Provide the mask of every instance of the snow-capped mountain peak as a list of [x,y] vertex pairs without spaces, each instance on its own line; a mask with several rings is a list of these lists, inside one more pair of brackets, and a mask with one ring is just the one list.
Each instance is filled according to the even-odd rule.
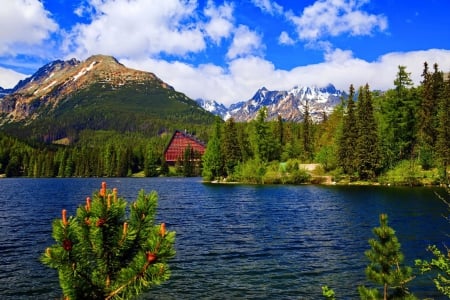
[[331,84],[324,87],[310,86],[296,86],[290,90],[286,91],[271,91],[264,87],[258,90],[251,99],[245,102],[241,102],[231,105],[228,109],[223,105],[213,101],[214,104],[203,104],[197,101],[203,108],[225,119],[232,117],[237,121],[248,121],[254,119],[259,111],[263,106],[267,107],[268,115],[269,120],[275,119],[280,115],[284,120],[295,121],[302,121],[306,107],[314,121],[318,122],[322,119],[324,114],[329,115],[337,104],[339,104],[344,93],[338,90]]

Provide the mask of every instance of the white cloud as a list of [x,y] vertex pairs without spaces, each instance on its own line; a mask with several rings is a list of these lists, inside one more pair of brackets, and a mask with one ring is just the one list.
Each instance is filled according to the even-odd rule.
[[41,45],[45,40],[49,38],[50,34],[58,30],[58,26],[51,18],[49,12],[45,10],[41,1],[35,0],[16,0],[12,1],[2,1],[2,6],[0,12],[0,55],[9,55],[14,56],[18,54],[36,54],[36,50],[29,46]]
[[233,40],[231,45],[226,55],[228,59],[234,59],[238,57],[260,53],[265,47],[262,42],[262,38],[256,32],[252,31],[245,25],[240,25],[235,31]]
[[222,6],[216,7],[213,1],[208,1],[207,6],[204,10],[204,15],[211,19],[204,25],[205,30],[207,34],[216,44],[220,44],[221,38],[228,38],[231,34],[234,27],[233,22],[233,5],[225,2]]
[[7,69],[0,67],[0,87],[7,89],[12,88],[21,80],[26,78],[29,75],[22,74],[14,71],[10,69]]
[[318,0],[312,5],[305,7],[301,16],[296,16],[291,12],[287,13],[288,18],[295,24],[299,38],[303,40],[316,40],[330,36],[337,36],[346,33],[356,36],[363,35],[370,35],[377,27],[380,31],[384,31],[388,25],[386,16],[381,15],[373,15],[361,10],[361,6],[367,1],[349,0]]
[[295,41],[291,38],[287,32],[283,31],[280,35],[278,40],[279,44],[286,45],[291,45],[295,44]]
[[283,7],[276,3],[276,2],[268,0],[252,0],[252,2],[255,6],[259,8],[264,12],[268,13],[272,15],[282,14],[283,12]]
[[407,65],[407,72],[411,72],[411,77],[416,85],[420,84],[423,64],[426,60],[431,65],[436,62],[443,71],[450,70],[450,50],[433,49],[424,51],[400,52],[389,53],[372,62],[353,57],[351,51],[336,49],[326,54],[326,60],[321,63],[297,67],[290,70],[277,69],[271,62],[257,56],[247,56],[230,61],[227,67],[221,67],[211,64],[196,66],[186,64],[182,62],[168,62],[154,59],[132,60],[121,60],[121,62],[128,66],[153,72],[163,80],[171,85],[177,90],[194,99],[198,98],[213,99],[227,105],[250,99],[258,89],[264,86],[273,90],[287,90],[297,85],[313,85],[324,86],[330,83],[334,84],[337,88],[347,92],[351,83],[357,88],[368,83],[371,89],[387,90],[393,88],[393,82],[398,71],[398,65]]
[[101,53],[122,57],[142,56],[146,55],[155,56],[165,53],[171,55],[183,55],[204,50],[206,46],[203,32],[197,21],[197,1],[167,0],[103,1],[91,0],[90,4],[92,9],[84,8],[83,13],[92,11],[92,22],[88,24],[79,24],[72,29],[67,38],[65,46],[72,55],[83,58],[93,54]]

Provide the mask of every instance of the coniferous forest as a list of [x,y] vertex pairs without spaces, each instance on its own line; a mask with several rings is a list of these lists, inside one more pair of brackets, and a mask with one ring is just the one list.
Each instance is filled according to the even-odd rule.
[[[207,149],[202,161],[202,175],[205,180],[220,180],[259,183],[287,183],[320,182],[326,178],[345,183],[363,181],[407,185],[447,183],[448,179],[448,167],[450,160],[450,75],[440,70],[438,64],[431,66],[424,62],[420,85],[414,86],[406,67],[398,65],[398,71],[393,81],[393,88],[386,91],[372,91],[369,83],[360,87],[350,86],[347,94],[331,115],[324,115],[321,122],[313,122],[308,107],[304,106],[304,119],[299,123],[283,121],[282,117],[268,122],[266,109],[260,110],[256,119],[247,123],[238,123],[231,119],[224,121],[218,118],[211,125],[196,125],[195,129],[186,123],[186,130],[197,133],[199,138],[207,142]],[[15,137],[0,132],[0,173],[7,177],[23,176],[32,177],[88,177],[95,176],[114,177],[129,176],[139,173],[145,176],[200,174],[196,172],[186,172],[182,169],[190,164],[186,161],[180,161],[178,167],[169,169],[163,158],[163,153],[172,133],[150,135],[141,133],[120,133],[113,130],[103,131],[86,130],[79,133],[76,142],[69,144],[46,144]],[[308,173],[301,164],[319,163],[322,167]]]

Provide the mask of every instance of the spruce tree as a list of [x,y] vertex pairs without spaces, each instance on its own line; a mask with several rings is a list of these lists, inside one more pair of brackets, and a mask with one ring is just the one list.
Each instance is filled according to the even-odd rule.
[[307,99],[304,106],[302,130],[303,159],[308,162],[312,160],[313,156],[313,146],[312,119],[309,110],[309,105]]
[[395,97],[389,111],[390,115],[390,119],[389,126],[393,132],[393,139],[392,143],[395,148],[394,149],[395,156],[397,160],[408,158],[412,152],[412,147],[414,139],[414,135],[415,119],[414,115],[415,107],[410,95],[410,88],[412,87],[413,83],[410,77],[410,73],[406,72],[406,66],[399,66],[399,68],[396,79],[394,80],[395,90]]
[[94,193],[93,198],[86,198],[86,204],[78,208],[75,217],[67,217],[67,210],[62,210],[62,217],[53,221],[53,237],[57,243],[46,249],[40,260],[46,265],[57,270],[60,284],[65,300],[84,299],[129,299],[152,287],[165,281],[170,277],[167,261],[175,255],[174,245],[175,237],[175,232],[166,231],[164,223],[158,225],[154,224],[158,198],[156,192],[146,193],[141,189],[136,200],[129,207],[125,199],[117,195],[117,189],[107,190],[105,182],[99,192]]
[[436,151],[443,173],[443,179],[445,183],[449,183],[447,168],[450,163],[450,74],[449,74],[440,98],[438,112],[438,119],[439,121],[437,130],[438,132],[436,146]]
[[343,121],[343,125],[342,134],[339,141],[339,151],[338,149],[339,164],[343,169],[346,174],[353,174],[356,170],[355,150],[357,145],[358,131],[355,112],[355,105],[353,99],[355,95],[355,90],[353,86],[354,85],[350,85],[348,98],[344,116]]
[[256,159],[260,161],[265,162],[269,161],[270,156],[272,148],[271,141],[271,137],[269,127],[266,121],[267,115],[267,107],[262,107],[258,112],[256,119],[253,123],[254,127],[254,133],[251,137],[251,140],[253,148],[253,152]]
[[216,116],[214,130],[212,135],[208,142],[207,147],[204,154],[202,158],[203,162],[202,176],[205,180],[209,181],[217,179],[224,175],[224,163],[221,146],[221,140],[222,122],[220,118]]
[[356,147],[356,159],[359,178],[363,180],[370,180],[375,178],[380,167],[380,154],[378,132],[377,124],[375,119],[370,89],[368,83],[364,88],[360,87],[357,106],[357,123],[358,135]]
[[431,168],[433,164],[435,145],[437,137],[437,123],[438,125],[437,113],[439,98],[442,92],[444,86],[443,83],[443,74],[438,69],[438,65],[434,63],[434,73],[430,73],[428,69],[428,64],[424,62],[424,70],[422,75],[423,79],[422,84],[422,99],[419,110],[419,120],[418,139],[420,148],[419,157],[423,168],[427,169]]
[[388,216],[382,213],[379,218],[380,226],[373,229],[375,237],[369,240],[371,248],[365,252],[366,257],[370,260],[370,264],[366,267],[366,275],[368,279],[374,283],[382,286],[382,293],[376,288],[368,288],[364,286],[357,287],[362,299],[416,299],[407,289],[406,284],[413,279],[411,268],[402,266],[404,256],[401,250],[401,245],[399,242],[394,230],[388,224]]
[[237,164],[242,161],[242,157],[241,148],[239,144],[237,130],[236,125],[233,118],[231,118],[226,121],[223,132],[222,137],[222,144],[221,151],[222,151],[225,163],[225,167],[227,175],[232,175]]

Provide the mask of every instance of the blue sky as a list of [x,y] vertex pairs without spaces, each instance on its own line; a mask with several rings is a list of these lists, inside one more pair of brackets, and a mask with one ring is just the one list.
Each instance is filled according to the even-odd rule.
[[193,98],[214,99],[227,105],[249,99],[262,85],[273,90],[305,85],[323,86],[330,83],[345,91],[352,84],[359,86],[368,83],[372,89],[391,89],[399,65],[404,65],[416,84],[420,82],[424,62],[437,63],[443,71],[450,72],[450,1],[446,0],[303,0],[245,0],[239,1],[191,0],[0,0],[0,87],[11,88],[21,79],[34,73],[39,67],[53,60],[75,58],[83,60],[94,54],[112,55],[128,67],[152,72],[178,90]]

